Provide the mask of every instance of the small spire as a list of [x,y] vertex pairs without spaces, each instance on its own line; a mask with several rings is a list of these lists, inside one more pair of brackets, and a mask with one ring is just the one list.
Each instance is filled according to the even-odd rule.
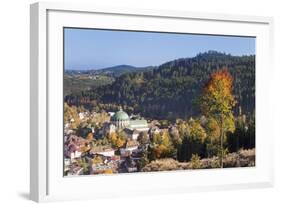
[[123,111],[122,106],[119,106],[119,111]]

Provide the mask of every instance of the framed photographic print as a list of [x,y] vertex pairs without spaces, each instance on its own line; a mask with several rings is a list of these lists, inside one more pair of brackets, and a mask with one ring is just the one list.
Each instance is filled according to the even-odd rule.
[[31,200],[42,201],[96,198],[133,195],[244,188],[272,186],[273,178],[272,146],[273,142],[270,126],[271,113],[267,109],[272,98],[269,94],[272,56],[272,19],[268,17],[260,17],[197,13],[178,11],[164,11],[112,8],[97,8],[93,5],[81,5],[54,3],[36,3],[31,6],[31,152]]

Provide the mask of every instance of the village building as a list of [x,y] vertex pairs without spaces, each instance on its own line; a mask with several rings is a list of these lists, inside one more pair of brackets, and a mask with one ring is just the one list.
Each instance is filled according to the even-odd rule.
[[126,128],[125,130],[124,130],[127,137],[128,138],[133,140],[137,140],[139,135],[140,135],[140,132],[139,131]]
[[110,116],[111,117],[116,113],[114,112],[108,112],[108,113]]
[[80,158],[82,153],[79,151],[74,151],[76,152],[72,152],[70,155],[70,159],[72,160],[78,158]]
[[107,157],[111,157],[115,155],[115,150],[113,149],[109,146],[95,146],[97,147],[93,147],[90,151],[91,154],[95,154],[102,155]]
[[73,168],[71,167],[68,171],[68,175],[67,173],[68,176],[77,175],[83,175],[83,168],[78,166],[74,167]]
[[[94,155],[96,156],[90,161],[93,163],[90,163],[90,174],[97,174],[112,173],[116,173],[116,172],[118,168],[118,161],[120,160],[120,156],[119,158],[114,156],[110,157],[101,156],[99,155]],[[97,157],[97,161],[96,159]],[[94,159],[95,158],[95,161]]]
[[120,110],[114,114],[111,118],[111,120],[110,120],[112,124],[116,126],[117,129],[121,129],[129,126],[130,120],[130,119],[127,113],[122,110],[122,108],[120,108]]
[[116,132],[116,126],[114,124],[110,123],[104,123],[103,131],[104,135],[111,134],[115,132]]
[[127,140],[123,147],[121,149],[120,147],[120,152],[121,156],[124,156],[129,155],[134,151],[138,149],[139,143],[137,141],[133,140]]
[[80,151],[78,146],[73,143],[69,143],[69,144],[65,146],[65,156],[71,159],[72,160],[76,158],[82,157],[81,156],[82,153]]
[[120,110],[114,114],[111,118],[110,123],[111,124],[107,125],[107,133],[111,133],[114,132],[119,129],[124,129],[125,133],[126,133],[128,138],[136,140],[141,132],[147,132],[149,129],[147,121],[144,119],[130,119],[129,115],[120,108]]
[[108,171],[112,171],[112,167],[110,165],[104,164],[93,164],[91,167],[90,174],[102,174]]
[[143,120],[130,120],[129,126],[127,128],[131,130],[135,130],[139,132],[147,132],[149,129],[148,124],[146,120],[142,119]]

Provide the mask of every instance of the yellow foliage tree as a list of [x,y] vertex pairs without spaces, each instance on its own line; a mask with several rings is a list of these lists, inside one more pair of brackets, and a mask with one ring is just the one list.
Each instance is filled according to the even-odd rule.
[[154,155],[156,158],[171,157],[171,156],[173,153],[174,149],[172,141],[170,136],[168,132],[166,131],[164,131],[159,134],[155,134],[153,137],[153,141],[154,145],[155,145],[153,149]]
[[116,146],[119,148],[123,146],[125,142],[125,141],[118,137],[116,141]]
[[78,127],[80,123],[80,119],[78,115],[77,107],[73,106],[70,106],[66,103],[64,103],[64,123],[70,123],[71,130],[72,129],[77,129],[77,127]]
[[203,143],[206,139],[207,136],[205,131],[203,127],[201,125],[199,121],[191,120],[189,122],[189,137],[193,140],[198,140],[202,142]]
[[115,132],[113,133],[112,133],[109,135],[109,139],[112,145],[118,148],[122,147],[124,145],[125,141],[122,136],[118,136]]
[[111,133],[109,136],[109,140],[112,142],[116,142],[118,136],[117,135],[115,132]]
[[225,69],[220,70],[213,73],[208,81],[204,87],[202,96],[200,99],[200,107],[204,115],[217,121],[219,125],[220,129],[220,134],[221,152],[219,155],[220,157],[221,167],[223,167],[223,155],[224,151],[223,148],[223,144],[225,136],[225,132],[230,131],[228,132],[233,132],[235,128],[234,119],[232,108],[235,106],[236,102],[232,93],[232,89],[233,79],[230,73]]

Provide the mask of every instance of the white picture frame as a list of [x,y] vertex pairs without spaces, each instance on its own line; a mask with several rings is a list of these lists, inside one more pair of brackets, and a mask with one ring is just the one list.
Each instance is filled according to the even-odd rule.
[[[133,195],[173,193],[178,193],[192,191],[200,191],[273,186],[273,134],[270,128],[270,122],[273,115],[266,109],[273,99],[269,91],[270,87],[273,38],[273,19],[269,17],[263,17],[177,11],[165,11],[117,8],[99,8],[91,4],[51,3],[42,2],[31,5],[30,26],[30,94],[30,117],[31,121],[30,134],[30,199],[38,202],[58,200],[89,199],[112,197],[124,197],[128,194]],[[63,40],[62,27],[102,28],[113,29],[180,32],[227,35],[256,36],[256,134],[256,166],[252,168],[243,168],[185,171],[127,174],[108,176],[63,177],[62,133],[62,81],[63,67],[62,54]],[[74,187],[84,187],[78,190]]]

